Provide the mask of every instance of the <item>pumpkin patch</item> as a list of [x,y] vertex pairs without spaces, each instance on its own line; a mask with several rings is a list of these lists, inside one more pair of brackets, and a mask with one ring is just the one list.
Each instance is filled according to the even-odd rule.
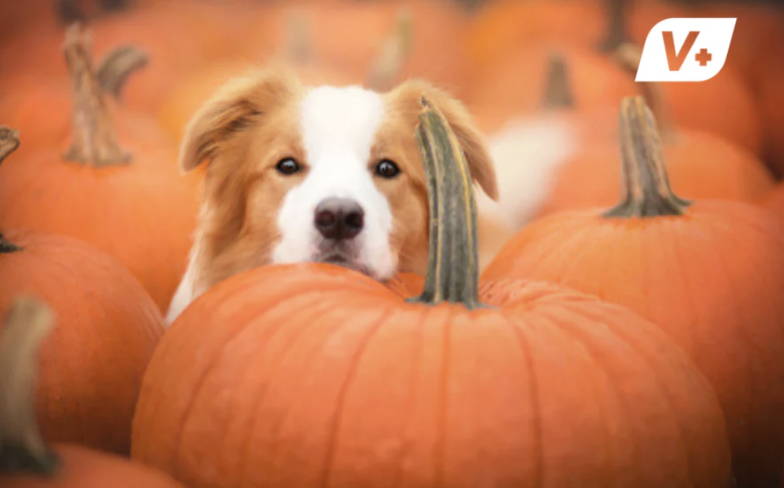
[[[784,32],[784,3],[771,0],[3,0],[0,11],[0,487],[382,488],[778,488],[784,486]],[[714,18],[736,19],[725,55],[717,34],[700,26]],[[637,82],[641,59],[660,71],[657,81]],[[668,36],[656,28],[673,17],[689,27]],[[711,72],[706,81],[659,81],[685,73]]]

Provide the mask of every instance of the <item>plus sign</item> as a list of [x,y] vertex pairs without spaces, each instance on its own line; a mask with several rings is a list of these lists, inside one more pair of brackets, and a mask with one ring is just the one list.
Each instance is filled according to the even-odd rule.
[[703,48],[695,55],[695,59],[699,62],[700,66],[707,66],[708,62],[712,60],[712,55],[707,49]]

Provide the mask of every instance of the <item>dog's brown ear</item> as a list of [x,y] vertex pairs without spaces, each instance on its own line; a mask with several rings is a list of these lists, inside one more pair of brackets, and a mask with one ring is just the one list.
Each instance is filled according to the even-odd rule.
[[220,88],[217,93],[200,108],[188,123],[180,149],[180,165],[186,171],[191,170],[203,162],[213,159],[219,151],[222,144],[234,134],[251,125],[276,103],[282,103],[294,94],[299,82],[290,72],[283,69],[272,69],[257,72],[232,80]]
[[474,179],[488,196],[495,200],[499,197],[495,169],[481,133],[477,127],[467,109],[456,99],[444,91],[426,82],[418,80],[412,80],[403,83],[391,91],[389,95],[395,104],[411,116],[417,116],[422,108],[420,100],[424,97],[434,104],[447,120],[460,143],[462,147]]

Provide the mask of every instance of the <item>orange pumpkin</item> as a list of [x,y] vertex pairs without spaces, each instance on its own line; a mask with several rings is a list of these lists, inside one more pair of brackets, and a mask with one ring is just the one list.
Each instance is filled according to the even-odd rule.
[[769,387],[784,376],[784,328],[781,320],[784,310],[780,297],[784,291],[784,227],[770,214],[759,207],[737,202],[714,200],[685,201],[672,194],[660,155],[661,150],[652,115],[640,98],[625,100],[622,106],[623,129],[622,148],[626,195],[622,203],[604,214],[594,209],[557,214],[532,223],[511,240],[482,274],[485,279],[516,278],[540,279],[562,284],[632,308],[656,323],[689,352],[716,389],[727,418],[739,486],[765,486],[778,476],[784,436],[784,422],[778,413],[784,406],[784,389]]
[[227,279],[200,297],[174,323],[157,350],[146,375],[134,423],[132,456],[196,486],[384,486],[390,483],[424,486],[676,486],[715,487],[727,482],[729,460],[721,415],[713,393],[682,352],[652,325],[620,307],[550,285],[512,281],[485,283],[479,296],[492,307],[478,304],[475,216],[467,163],[442,117],[427,108],[420,127],[431,195],[431,258],[425,291],[416,303],[404,303],[398,295],[364,275],[331,265],[310,263],[264,267]]
[[69,150],[62,156],[59,148],[49,147],[28,153],[0,167],[0,226],[7,228],[24,228],[73,236],[86,241],[116,258],[136,275],[161,308],[166,308],[184,270],[197,211],[198,175],[182,176],[177,168],[174,147],[151,121],[127,112],[122,113],[119,140],[127,142],[134,152],[130,155],[118,144],[111,118],[110,101],[101,93],[80,31],[75,27],[69,34],[67,53],[75,87],[74,122],[74,138]]
[[0,383],[1,389],[0,428],[0,484],[6,488],[90,488],[121,487],[172,488],[181,486],[165,475],[115,456],[97,452],[80,446],[65,444],[56,444],[50,449],[39,436],[32,404],[37,366],[36,354],[42,340],[48,333],[52,325],[51,311],[37,300],[20,298],[11,306],[6,323],[0,330],[0,350],[3,360],[0,364]]
[[47,301],[58,316],[58,326],[43,345],[41,378],[39,383],[37,407],[39,421],[45,438],[53,442],[76,442],[97,448],[126,453],[129,447],[130,425],[143,371],[163,330],[161,313],[141,286],[126,270],[110,257],[78,241],[64,237],[19,231],[7,231],[0,243],[0,273],[4,278],[0,283],[0,312],[7,310],[13,298],[20,294],[31,294]]

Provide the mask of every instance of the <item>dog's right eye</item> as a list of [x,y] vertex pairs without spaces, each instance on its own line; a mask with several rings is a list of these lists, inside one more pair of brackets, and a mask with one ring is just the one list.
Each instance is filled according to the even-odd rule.
[[277,171],[285,175],[290,175],[302,170],[298,162],[292,158],[284,158],[277,163],[276,166]]

